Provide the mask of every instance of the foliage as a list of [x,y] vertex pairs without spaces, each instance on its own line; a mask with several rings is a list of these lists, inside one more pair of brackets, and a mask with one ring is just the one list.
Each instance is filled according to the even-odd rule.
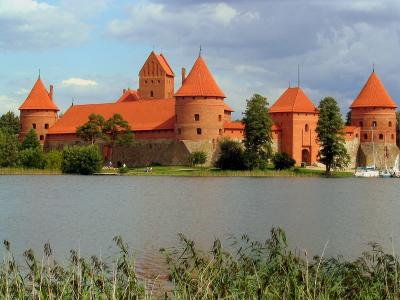
[[348,111],[346,115],[346,120],[345,124],[346,126],[350,126],[351,124],[351,111]]
[[18,157],[18,153],[20,145],[16,135],[5,132],[4,133],[1,129],[0,132],[0,167],[14,167],[17,165]]
[[37,147],[38,148],[28,148],[20,151],[18,155],[18,164],[23,167],[26,168],[43,169],[45,166],[45,157],[43,152],[41,148]]
[[112,145],[117,144],[122,145],[131,143],[133,139],[133,134],[129,124],[126,120],[123,119],[122,115],[118,114],[114,114],[111,118],[106,121],[103,128],[103,131],[106,135],[108,142]]
[[65,148],[62,153],[63,158],[61,168],[63,173],[74,174],[90,175],[97,172],[101,171],[103,161],[98,147],[94,145],[88,146],[74,146]]
[[12,135],[16,135],[19,134],[20,130],[20,122],[19,117],[14,114],[13,112],[9,111],[1,116],[0,119],[0,130],[7,133]]
[[349,165],[350,159],[344,144],[345,140],[343,134],[344,126],[340,111],[340,110],[335,99],[331,97],[326,97],[319,103],[319,118],[316,130],[318,138],[318,142],[320,143],[319,160],[322,163],[326,165],[326,174],[331,174],[331,170],[342,169]]
[[245,170],[244,157],[244,151],[241,143],[230,139],[224,139],[220,144],[220,153],[219,157],[216,162],[216,166],[224,170]]
[[284,152],[278,152],[273,156],[272,161],[276,170],[290,169],[290,168],[294,167],[294,166],[296,162],[288,153]]
[[118,171],[120,174],[125,174],[129,172],[129,168],[125,166],[126,167],[123,166],[119,168]]
[[102,115],[90,114],[88,118],[89,119],[86,123],[81,126],[78,127],[76,133],[78,137],[85,141],[91,142],[92,146],[99,139],[104,139],[104,137],[103,128],[105,124],[105,120],[103,116]]
[[45,167],[46,169],[55,170],[61,170],[63,155],[61,151],[53,150],[51,150],[51,151],[45,154]]
[[30,130],[25,137],[21,145],[21,149],[23,150],[28,149],[33,149],[41,147],[41,145],[35,130],[34,129],[30,129]]
[[251,98],[247,100],[247,106],[244,115],[243,122],[245,125],[245,135],[244,139],[245,151],[245,160],[246,166],[250,169],[261,169],[265,168],[268,159],[271,153],[272,137],[271,133],[272,121],[268,112],[268,103],[266,98],[258,94],[254,94]]
[[207,158],[207,153],[203,151],[196,151],[192,153],[191,153],[190,157],[190,161],[192,165],[192,166],[201,165],[202,165],[206,162]]

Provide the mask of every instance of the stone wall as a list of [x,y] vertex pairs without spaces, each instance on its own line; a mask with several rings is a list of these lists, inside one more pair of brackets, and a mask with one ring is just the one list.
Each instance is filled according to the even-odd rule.
[[357,157],[360,145],[359,138],[353,138],[355,139],[345,141],[345,146],[347,151],[350,156],[351,161],[348,167],[349,168],[353,169],[357,167]]
[[[378,169],[385,169],[385,151],[386,153],[386,166],[391,169],[394,165],[394,163],[396,158],[399,153],[399,149],[396,145],[392,144],[385,145],[383,144],[375,144],[373,148],[371,143],[367,143],[365,144],[361,144],[358,150],[357,157],[357,166],[372,166],[374,162],[374,157],[373,153],[375,152],[375,162]],[[384,148],[387,147],[387,150]],[[374,152],[373,150],[374,147]]]

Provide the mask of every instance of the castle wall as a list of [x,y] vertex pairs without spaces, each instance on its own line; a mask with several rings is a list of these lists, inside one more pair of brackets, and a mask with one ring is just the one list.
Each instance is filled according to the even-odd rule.
[[23,140],[28,132],[33,128],[36,132],[41,144],[44,144],[46,135],[50,127],[54,125],[58,118],[57,116],[57,112],[53,110],[21,110],[20,115],[21,131],[19,136],[20,140]]
[[397,156],[400,152],[398,147],[394,144],[386,144],[388,145],[380,144],[375,144],[372,147],[372,143],[361,143],[356,156],[357,160],[357,166],[372,166],[374,163],[374,152],[375,154],[375,164],[378,169],[385,169],[385,159],[386,161],[386,166],[389,168],[393,168],[395,160]]

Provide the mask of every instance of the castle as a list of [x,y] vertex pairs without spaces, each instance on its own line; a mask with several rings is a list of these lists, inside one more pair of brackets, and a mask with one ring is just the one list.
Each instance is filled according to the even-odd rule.
[[[186,70],[182,68],[182,86],[174,93],[174,84],[175,74],[163,54],[158,54],[152,51],[139,73],[139,86],[138,90],[124,89],[119,99],[112,103],[73,105],[59,118],[58,114],[59,110],[53,99],[53,85],[48,92],[40,77],[36,82],[28,96],[20,107],[21,132],[20,136],[22,140],[31,128],[35,129],[42,144],[48,149],[62,149],[64,146],[83,142],[76,136],[76,128],[87,122],[89,115],[93,113],[102,115],[106,119],[119,112],[130,125],[135,135],[135,143],[130,146],[117,147],[112,154],[112,162],[138,166],[151,163],[170,164],[185,164],[193,151],[207,151],[209,164],[215,159],[218,151],[218,141],[224,138],[243,140],[244,126],[239,122],[232,122],[231,117],[233,110],[224,102],[225,94],[219,87],[201,55],[197,59],[187,77]],[[352,167],[371,164],[374,160],[378,166],[383,166],[384,162],[389,164],[393,162],[399,151],[396,145],[396,104],[389,95],[374,70],[363,88],[350,107],[351,111],[351,126],[346,126],[345,133],[346,146],[352,159]],[[316,140],[316,129],[319,113],[317,108],[300,87],[289,87],[271,106],[269,111],[274,124],[272,128],[273,147],[274,151],[285,152],[292,156],[298,165],[302,163],[309,165],[316,164],[319,146]],[[103,152],[106,157],[109,149],[103,144]]]

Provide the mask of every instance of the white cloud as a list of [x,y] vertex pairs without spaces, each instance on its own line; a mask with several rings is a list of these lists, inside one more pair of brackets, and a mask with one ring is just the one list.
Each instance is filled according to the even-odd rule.
[[98,84],[96,81],[87,79],[77,78],[68,78],[70,79],[63,80],[61,84],[65,87],[90,87],[97,86]]
[[7,95],[0,95],[0,114],[3,114],[9,111],[16,113],[18,112],[18,106],[23,103],[19,103],[20,101],[15,98],[11,97]]
[[217,21],[223,24],[227,25],[232,22],[233,19],[238,16],[238,12],[232,7],[225,3],[218,3],[215,7],[215,16]]

